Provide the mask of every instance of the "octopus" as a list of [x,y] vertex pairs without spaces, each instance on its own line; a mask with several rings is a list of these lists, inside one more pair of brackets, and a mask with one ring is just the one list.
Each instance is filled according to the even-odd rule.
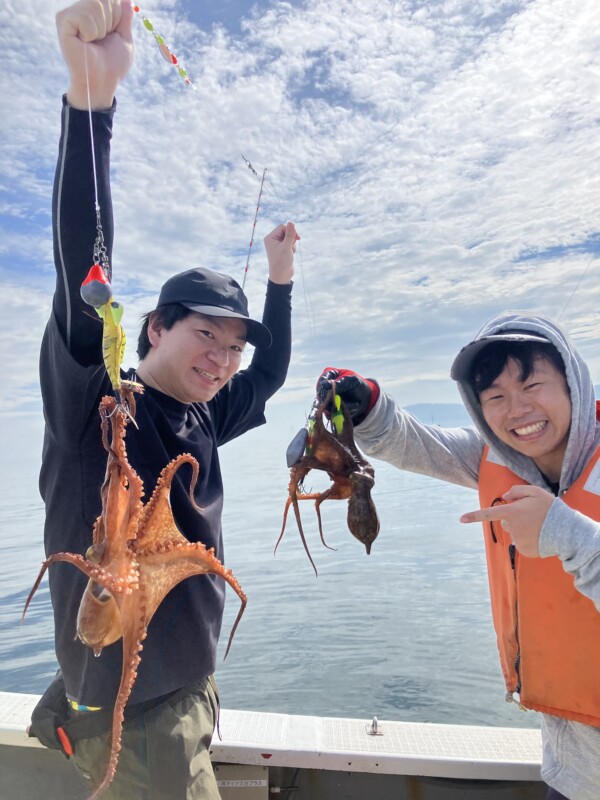
[[[317,570],[307,545],[301,521],[298,501],[314,499],[321,542],[330,549],[324,539],[320,507],[326,499],[348,500],[347,524],[352,535],[364,544],[368,555],[381,527],[370,491],[374,485],[374,469],[358,450],[354,441],[353,424],[349,413],[339,396],[338,426],[332,422],[331,431],[326,428],[323,419],[325,410],[332,407],[335,397],[335,385],[332,381],[330,390],[323,400],[316,399],[309,419],[303,455],[291,465],[287,499],[284,511],[282,528],[275,548],[276,552],[285,532],[289,508],[293,508],[302,543],[316,575]],[[329,476],[333,484],[323,492],[305,492],[302,487],[305,478],[312,469],[324,470]]]
[[180,454],[162,470],[151,497],[144,506],[142,499],[144,489],[142,481],[128,462],[125,441],[126,424],[133,418],[135,405],[133,392],[142,390],[134,383],[123,390],[124,402],[110,396],[103,397],[99,406],[103,444],[108,453],[105,479],[101,489],[102,510],[93,527],[92,542],[85,556],[66,552],[53,554],[45,560],[25,605],[23,616],[47,568],[58,562],[67,562],[81,570],[89,579],[80,603],[77,618],[77,637],[99,657],[103,648],[122,638],[123,660],[121,679],[113,709],[110,752],[103,780],[89,799],[94,800],[109,786],[115,775],[120,751],[125,707],[136,679],[149,623],[163,599],[177,584],[191,576],[210,574],[221,576],[240,597],[241,606],[230,634],[225,656],[229,651],[234,634],[245,608],[247,598],[233,574],[214,556],[214,548],[207,549],[202,543],[192,543],[183,536],[175,522],[169,501],[171,484],[176,471],[186,463],[193,469],[188,496],[196,506],[193,494],[199,472],[198,462],[189,454]]

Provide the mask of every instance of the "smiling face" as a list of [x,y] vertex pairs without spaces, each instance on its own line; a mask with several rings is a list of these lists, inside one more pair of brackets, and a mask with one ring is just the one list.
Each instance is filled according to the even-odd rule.
[[148,327],[148,338],[152,347],[140,364],[137,371],[140,378],[148,385],[184,403],[210,401],[239,369],[242,353],[246,344],[246,325],[238,318],[214,317],[196,313],[191,313],[168,329],[164,328],[156,317],[151,316]]
[[551,362],[544,358],[534,358],[532,372],[523,381],[521,365],[514,358],[509,358],[503,370],[487,388],[481,391],[479,396],[484,419],[498,439],[534,461],[543,474],[551,481],[555,482],[559,480],[571,423],[571,401],[566,379]]

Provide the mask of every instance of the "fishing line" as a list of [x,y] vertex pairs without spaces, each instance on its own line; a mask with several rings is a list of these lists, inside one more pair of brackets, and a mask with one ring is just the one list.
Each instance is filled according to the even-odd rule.
[[[154,25],[141,11],[140,6],[136,4],[133,7],[134,12],[138,13],[146,30],[152,34],[158,46],[159,51],[165,60],[174,67],[177,73],[192,90],[199,95],[198,89],[189,76],[188,72],[166,42],[165,38],[157,31]],[[207,108],[205,110],[219,125],[224,130],[228,129],[225,122],[214,110]],[[259,174],[246,157],[242,153],[240,154],[246,165],[255,176],[260,179]],[[263,174],[263,185],[264,183],[264,172]]]
[[109,262],[102,229],[100,205],[99,203],[97,173],[96,165],[94,136],[91,103],[91,99],[87,49],[87,43],[83,42],[83,46],[88,112],[91,148],[96,220],[96,228],[97,232],[93,252],[93,262],[101,266],[109,283],[112,278],[112,270]]
[[[299,269],[298,270],[302,287],[303,297],[307,316],[308,328],[308,333],[310,338],[314,338],[314,312],[312,302],[305,278],[302,255],[301,241],[297,241],[297,245],[296,256]],[[280,204],[280,206],[283,210],[283,204],[274,182],[272,175],[270,173],[267,177],[267,182]],[[284,214],[285,219],[290,217]]]
[[[244,272],[242,284],[242,291],[244,288],[249,266],[251,251],[254,240],[256,225],[259,212],[260,206],[267,169],[265,168],[262,175],[259,192],[253,223],[251,235]],[[258,178],[258,174],[250,162],[249,162],[242,153],[242,157],[248,167]]]
[[[269,180],[265,180],[268,172],[267,167],[263,171],[262,178],[245,155],[241,153],[242,158],[247,166],[257,179],[261,181],[246,262],[243,275],[242,288],[244,288],[249,267],[256,226],[261,205],[264,207],[263,195],[266,189],[272,191],[275,198],[275,205],[284,218],[288,218],[285,214],[284,204],[274,186],[271,173],[269,171]],[[188,73],[166,42],[165,38],[157,31],[153,23],[141,11],[140,6],[136,4],[132,8],[140,17],[145,28],[154,38],[165,61],[173,66],[177,73],[192,90],[198,94],[198,89],[191,79]],[[310,326],[312,329],[312,312],[307,296],[303,273],[302,262],[299,245],[297,250],[299,270],[302,279],[305,301]],[[212,108],[208,107],[204,109],[223,130],[228,130],[222,118]]]
[[98,187],[89,72],[87,43],[83,42],[83,46],[92,165],[96,219],[96,235],[93,247],[93,263],[80,288],[80,295],[84,302],[93,307],[103,323],[102,338],[102,358],[117,400],[117,406],[133,423],[137,427],[134,417],[134,407],[132,391],[137,390],[138,384],[131,380],[121,380],[121,366],[125,352],[126,338],[121,322],[123,314],[123,306],[113,298],[111,285],[112,271],[104,238],[101,217]]
[[590,267],[592,263],[597,256],[594,254],[590,260],[579,280],[558,317],[558,321],[560,321],[562,317],[574,296],[578,290]]
[[95,199],[95,205],[96,209],[99,209],[99,204],[97,184],[97,176],[95,154],[94,137],[92,119],[91,103],[90,86],[88,64],[87,51],[87,44],[83,43],[84,60],[86,84],[88,115],[90,134],[94,187]]
[[[286,214],[284,210],[284,205],[276,188],[271,173],[265,168],[262,175],[256,210],[252,230],[243,282],[242,283],[242,290],[245,285],[246,275],[248,271],[250,255],[253,242],[258,213],[265,183],[270,184],[270,187],[279,204],[279,207],[282,212],[282,218],[289,219],[290,215]],[[314,335],[314,314],[311,300],[304,277],[304,269],[303,264],[301,243],[299,240],[296,244],[296,249],[295,260],[298,266],[298,271],[301,281],[308,324],[308,332],[311,339]],[[251,172],[259,179],[258,173],[249,160],[241,153],[242,158]]]

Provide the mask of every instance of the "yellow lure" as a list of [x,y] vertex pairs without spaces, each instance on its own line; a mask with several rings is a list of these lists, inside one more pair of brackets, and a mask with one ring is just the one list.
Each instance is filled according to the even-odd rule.
[[337,435],[341,435],[343,431],[344,423],[344,416],[341,410],[341,398],[338,394],[334,396],[333,401],[335,406],[335,410],[331,416],[331,420],[335,428]]
[[96,309],[97,313],[103,321],[102,351],[104,363],[114,391],[119,391],[121,386],[121,378],[120,369],[124,356],[126,341],[125,333],[121,325],[121,321],[123,314],[123,306],[112,298],[109,301]]

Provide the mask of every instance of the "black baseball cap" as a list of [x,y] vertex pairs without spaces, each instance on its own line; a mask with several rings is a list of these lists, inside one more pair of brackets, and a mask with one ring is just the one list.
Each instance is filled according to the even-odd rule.
[[250,344],[267,350],[272,344],[272,335],[265,325],[249,317],[247,298],[238,283],[232,277],[204,268],[194,268],[178,274],[166,281],[161,290],[156,308],[169,304],[178,303],[192,311],[211,316],[241,319],[246,324],[247,340]]
[[454,361],[451,368],[451,378],[456,381],[468,380],[471,376],[471,371],[475,357],[486,347],[491,344],[498,342],[523,343],[551,344],[549,339],[541,335],[528,333],[523,331],[502,331],[496,334],[485,336],[471,342],[461,349]]

